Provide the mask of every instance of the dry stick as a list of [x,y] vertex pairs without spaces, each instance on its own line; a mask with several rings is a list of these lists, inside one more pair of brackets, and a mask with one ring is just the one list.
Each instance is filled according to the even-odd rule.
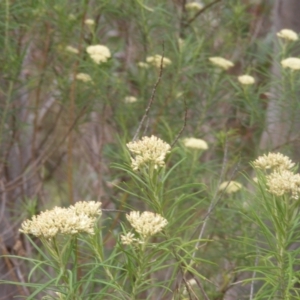
[[38,113],[41,97],[41,88],[44,80],[46,67],[47,67],[48,58],[50,50],[50,43],[51,31],[50,26],[46,21],[46,33],[47,31],[45,46],[44,53],[44,57],[41,68],[41,74],[36,93],[35,108],[35,113],[33,130],[31,156],[32,154],[33,159],[35,159],[36,151],[36,147],[35,147],[38,128],[39,123],[38,125],[39,113]]
[[223,1],[221,0],[216,0],[212,2],[207,5],[200,10],[189,20],[188,20],[186,24],[184,24],[184,27],[188,27],[196,18],[207,10],[207,9],[216,4],[219,2]]
[[139,124],[136,132],[132,140],[133,141],[135,141],[136,140],[139,133],[145,120],[148,116],[150,109],[153,103],[155,94],[158,86],[161,80],[163,71],[163,67],[164,51],[164,43],[163,46],[163,53],[161,59],[159,75],[157,80],[152,91],[151,97],[148,103],[148,105],[142,118],[142,119]]
[[[16,186],[22,184],[24,173],[27,173],[27,176],[29,180],[34,174],[34,170],[39,168],[57,149],[62,143],[64,143],[69,134],[73,129],[82,115],[83,115],[85,111],[88,106],[88,104],[82,108],[82,109],[80,113],[78,114],[73,123],[68,129],[68,130],[65,134],[60,141],[57,146],[51,149],[52,145],[49,145],[47,149],[44,150],[36,160],[35,159],[31,165],[30,166],[30,161],[25,165],[22,171],[22,174],[17,177],[6,185],[6,192],[13,190]],[[32,174],[29,173],[32,172]]]
[[174,141],[172,142],[171,146],[173,149],[173,147],[176,143],[180,137],[186,126],[187,122],[187,111],[188,109],[186,101],[184,99],[185,108],[184,123],[181,129],[177,135]]
[[[254,284],[255,280],[253,280],[252,279],[250,289],[250,293],[249,300],[253,300],[254,292]],[[258,252],[255,259],[255,267],[257,266],[259,261],[258,256]],[[256,271],[254,271],[252,277],[254,279],[256,276]]]
[[[70,131],[68,139],[68,146],[67,151],[68,155],[67,168],[67,175],[69,191],[69,199],[70,205],[74,203],[73,177],[73,133],[74,132]],[[73,66],[73,80],[70,91],[69,118],[69,124],[72,124],[74,119],[75,113],[75,101],[76,79],[76,75],[79,63],[79,60],[76,60],[75,64]],[[86,1],[86,3],[84,7],[84,11],[82,16],[81,23],[79,42],[79,57],[81,53],[81,46],[83,41],[84,33],[84,28],[85,24],[84,23],[86,16],[87,9],[89,2],[90,1]]]

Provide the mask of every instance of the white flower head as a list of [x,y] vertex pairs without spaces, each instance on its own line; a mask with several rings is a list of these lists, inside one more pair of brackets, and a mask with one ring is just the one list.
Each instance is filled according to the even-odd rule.
[[123,245],[129,245],[135,242],[137,240],[134,238],[134,234],[129,232],[124,235],[121,235],[121,241]]
[[74,205],[67,208],[55,207],[51,210],[47,210],[38,214],[40,215],[33,216],[31,220],[26,220],[22,223],[20,231],[27,234],[31,234],[38,237],[49,239],[54,237],[58,234],[71,235],[82,233],[94,234],[94,227],[96,219],[96,216],[101,215],[101,209],[100,211],[101,202],[88,201],[90,202],[79,202]]
[[292,57],[285,59],[281,61],[281,64],[283,68],[288,68],[294,70],[300,70],[300,59],[295,57]]
[[263,154],[265,155],[259,157],[253,162],[253,166],[255,169],[268,170],[277,170],[275,171],[284,170],[288,170],[294,167],[296,165],[287,157],[280,153],[270,153],[266,154]]
[[289,41],[297,41],[298,39],[299,38],[297,33],[290,29],[283,29],[279,31],[276,35],[281,38]]
[[69,46],[66,46],[65,50],[71,53],[78,54],[79,54],[79,50],[76,48],[72,46],[68,45]]
[[294,199],[299,199],[300,191],[300,174],[295,174],[292,172],[288,170],[277,170],[266,176],[267,181],[266,182],[268,187],[268,191],[272,194],[278,196],[282,196],[285,194],[289,194]]
[[139,62],[137,63],[138,67],[139,67],[143,69],[145,69],[149,68],[149,64],[148,64],[145,62]]
[[90,217],[94,217],[101,216],[102,212],[101,209],[101,205],[102,203],[98,201],[79,201],[74,204],[75,205],[70,206],[70,209],[74,211],[77,214],[81,214],[83,213]]
[[167,220],[160,215],[147,211],[141,213],[137,211],[133,211],[129,213],[131,214],[126,214],[126,218],[130,223],[133,228],[144,238],[150,237],[151,236],[159,232],[168,224]]
[[251,85],[255,83],[255,78],[249,75],[240,75],[242,76],[238,76],[238,80],[241,84],[246,85]]
[[188,11],[196,11],[196,12],[201,10],[204,6],[204,5],[198,2],[189,2],[191,3],[186,3],[185,5],[185,9]]
[[242,185],[239,183],[235,181],[229,181],[231,182],[225,181],[219,187],[219,191],[223,191],[228,194],[231,194],[236,192],[242,188]]
[[230,61],[221,57],[210,57],[209,60],[211,63],[225,70],[227,70],[235,65]]
[[163,57],[160,55],[153,55],[155,56],[150,56],[146,58],[146,62],[151,65],[159,69],[161,66],[162,63],[162,68],[164,68],[171,64],[172,63],[170,59],[165,57]]
[[85,73],[79,73],[76,75],[76,79],[80,81],[87,82],[91,82],[93,81],[90,75]]
[[93,46],[88,46],[86,49],[87,52],[91,58],[95,63],[99,64],[103,62],[107,62],[111,55],[109,48],[103,45],[91,45]]
[[206,150],[208,149],[208,145],[205,140],[194,138],[186,138],[182,140],[185,147],[195,149],[202,150]]
[[131,158],[132,165],[131,163],[132,169],[136,171],[142,167],[152,165],[156,169],[165,165],[164,161],[166,156],[171,150],[171,146],[165,142],[158,138],[152,135],[151,137],[144,137],[140,140],[128,143],[127,146],[129,150],[134,156],[134,158]]
[[137,98],[133,96],[128,96],[124,98],[124,102],[127,103],[133,103],[137,101]]
[[91,26],[95,25],[95,21],[92,19],[86,19],[84,22],[85,24]]

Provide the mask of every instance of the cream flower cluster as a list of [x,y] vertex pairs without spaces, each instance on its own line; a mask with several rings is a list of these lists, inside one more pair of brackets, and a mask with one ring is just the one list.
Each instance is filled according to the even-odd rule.
[[300,59],[295,57],[291,57],[287,58],[281,61],[281,64],[283,68],[288,68],[294,70],[300,70]]
[[249,75],[240,75],[242,76],[238,76],[238,80],[241,84],[246,85],[251,85],[255,83],[255,78]]
[[280,153],[267,153],[269,154],[264,154],[264,155],[257,158],[253,163],[254,168],[257,169],[265,170],[272,169],[277,171],[282,170],[288,170],[294,167],[296,165],[287,157]]
[[81,201],[67,208],[55,207],[51,210],[47,210],[35,216],[33,216],[31,220],[26,220],[22,223],[20,231],[26,234],[31,234],[38,237],[49,239],[59,234],[72,235],[84,232],[90,234],[94,234],[94,227],[97,216],[101,216],[101,202],[89,201]]
[[[151,65],[159,69],[161,66],[161,61],[162,63],[162,68],[164,68],[171,64],[172,63],[171,60],[165,57],[163,57],[160,55],[153,55],[155,56],[150,56],[146,58],[146,62]],[[163,58],[163,62],[162,60]]]
[[[126,214],[127,219],[135,230],[138,233],[145,239],[159,232],[168,224],[167,220],[160,215],[152,212],[146,211],[141,213],[137,211],[133,211],[129,213],[131,214]],[[128,236],[127,239],[133,238],[133,236]]]
[[230,61],[221,57],[210,57],[209,60],[211,63],[225,70],[227,70],[235,65]]
[[194,138],[186,138],[182,140],[185,147],[195,149],[202,150],[206,150],[208,149],[208,145],[205,140]]
[[139,67],[143,69],[145,69],[149,68],[149,64],[148,64],[145,62],[139,62],[137,63],[138,67]]
[[268,191],[272,194],[277,196],[281,196],[285,194],[290,194],[293,199],[299,199],[300,189],[300,174],[295,174],[292,172],[288,170],[283,170],[279,171],[275,171],[271,173],[272,174],[266,176],[266,182],[268,187]]
[[166,155],[171,151],[171,146],[162,140],[152,135],[151,137],[144,137],[140,140],[132,142],[126,143],[129,150],[135,157],[130,159],[132,163],[131,165],[133,170],[137,170],[146,165],[154,165],[155,170],[156,168],[164,166],[165,162],[164,162]]
[[283,30],[279,31],[276,35],[281,38],[289,41],[297,41],[298,39],[298,34],[292,30],[290,29],[281,29]]
[[77,54],[79,54],[79,50],[76,48],[72,46],[69,45],[65,47],[65,50],[72,53]]
[[203,4],[196,2],[192,2],[185,4],[185,9],[188,11],[199,11],[204,7]]
[[137,98],[133,96],[128,96],[124,98],[124,102],[127,103],[133,103],[137,101]]
[[223,191],[228,194],[231,194],[236,192],[242,188],[242,186],[239,182],[233,181],[225,181],[219,185],[219,191]]
[[130,232],[126,233],[125,235],[121,235],[121,240],[122,244],[127,245],[129,245],[139,240],[135,238],[134,239],[134,234]]
[[88,46],[86,49],[87,52],[91,58],[95,63],[99,64],[103,62],[107,62],[107,61],[111,56],[110,50],[105,46],[103,45],[91,45],[93,46]]
[[93,81],[90,75],[85,73],[79,73],[76,75],[76,79],[80,81],[87,82],[91,82]]
[[295,166],[295,163],[291,161],[288,157],[283,155],[280,153],[269,153],[260,157],[253,162],[253,167],[256,169],[260,169],[266,171],[271,170],[270,174],[266,175],[266,184],[270,193],[277,196],[281,196],[285,194],[289,194],[294,199],[298,199],[300,194],[300,175],[295,173],[290,170]]
[[95,21],[92,19],[86,19],[84,22],[86,25],[91,26],[95,25]]

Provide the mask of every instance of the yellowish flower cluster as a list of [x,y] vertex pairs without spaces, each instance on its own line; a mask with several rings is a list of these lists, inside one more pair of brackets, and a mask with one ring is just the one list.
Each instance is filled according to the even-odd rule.
[[103,45],[91,45],[93,46],[88,46],[86,49],[87,52],[91,58],[95,63],[99,64],[103,62],[107,62],[107,61],[111,56],[110,50],[105,46]]
[[240,75],[242,76],[238,76],[238,80],[241,84],[246,85],[251,85],[255,83],[255,78],[249,75]]
[[47,210],[35,216],[33,216],[31,220],[26,220],[22,223],[20,231],[26,234],[31,234],[38,237],[49,239],[57,235],[57,234],[72,235],[84,232],[90,234],[94,234],[94,227],[97,216],[101,216],[101,202],[89,201],[81,201],[67,208],[55,207],[51,210]]
[[127,245],[129,245],[139,240],[135,238],[134,239],[134,234],[129,232],[124,235],[121,235],[121,240],[122,244]]
[[283,68],[288,68],[294,70],[300,70],[300,59],[295,57],[289,57],[291,58],[287,58],[281,61],[281,64]]
[[283,39],[290,41],[297,41],[298,39],[298,34],[292,30],[290,29],[283,29],[277,33],[277,36]]
[[139,62],[137,63],[138,67],[145,69],[149,68],[149,65],[145,62]]
[[[133,211],[129,213],[131,214],[126,214],[126,217],[128,221],[129,221],[131,225],[136,231],[138,233],[145,239],[159,232],[168,224],[167,220],[160,215],[147,211],[141,213],[137,211]],[[127,236],[128,240],[134,236]]]
[[253,163],[253,167],[256,169],[266,170],[271,169],[278,171],[283,170],[288,170],[294,167],[296,165],[287,157],[280,153],[267,153],[269,154],[264,154],[264,155],[257,158]]
[[[164,68],[171,64],[172,63],[171,60],[165,57],[163,57],[160,55],[153,55],[155,56],[150,56],[146,58],[146,62],[151,65],[159,69],[161,66],[162,63],[162,68]],[[162,60],[163,58],[163,62]]]
[[91,76],[85,73],[79,73],[76,75],[76,79],[84,82],[92,82],[92,80]]
[[79,54],[79,50],[76,48],[72,46],[68,45],[69,46],[66,46],[65,50],[72,53],[77,54]]
[[185,9],[188,11],[196,11],[196,12],[201,10],[204,7],[203,4],[202,4],[198,2],[189,2],[191,3],[186,3],[185,5]]
[[230,61],[221,57],[210,57],[209,60],[211,63],[225,70],[227,70],[235,65]]
[[288,170],[281,170],[279,171],[275,171],[271,173],[272,174],[266,176],[267,181],[268,191],[272,194],[277,196],[281,196],[285,194],[291,194],[292,199],[299,199],[300,189],[300,174],[295,174],[292,172]]
[[242,188],[242,185],[239,183],[235,181],[224,181],[219,187],[219,191],[223,191],[228,194],[231,194],[236,192]]
[[206,150],[208,149],[208,145],[205,140],[194,138],[186,138],[182,140],[185,147],[195,149],[202,150]]
[[84,22],[86,25],[91,26],[95,25],[95,21],[92,19],[86,19]]
[[283,155],[280,153],[269,153],[260,157],[253,162],[253,167],[256,169],[260,169],[266,171],[271,170],[270,174],[266,175],[266,184],[270,193],[277,196],[281,196],[285,194],[289,194],[294,199],[298,199],[300,192],[300,174],[295,174],[291,169],[296,165],[288,157]]
[[124,102],[127,103],[133,103],[137,101],[137,98],[133,96],[127,96],[126,98],[125,96]]
[[151,165],[156,169],[165,165],[164,161],[166,156],[171,150],[171,146],[165,142],[158,138],[152,135],[151,137],[144,137],[140,140],[132,142],[127,143],[127,148],[128,146],[129,151],[135,155],[135,157],[130,159],[132,163],[131,165],[133,170],[137,170],[144,166]]

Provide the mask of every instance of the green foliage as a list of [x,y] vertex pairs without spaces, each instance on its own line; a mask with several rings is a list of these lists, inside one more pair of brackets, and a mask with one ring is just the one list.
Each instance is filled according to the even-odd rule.
[[[281,67],[281,61],[293,54],[299,42],[279,39],[270,32],[261,33],[255,24],[271,8],[250,0],[202,1],[202,10],[185,7],[186,1],[134,0],[56,1],[5,0],[0,3],[0,62],[1,68],[0,93],[0,156],[2,211],[11,238],[22,245],[21,249],[3,250],[4,258],[22,262],[15,272],[24,276],[1,279],[0,284],[18,287],[17,293],[28,299],[224,299],[226,293],[242,283],[247,289],[243,296],[253,299],[299,299],[299,249],[293,245],[299,238],[298,200],[294,202],[290,195],[273,196],[269,190],[267,173],[258,172],[258,184],[249,179],[253,171],[249,163],[257,157],[260,134],[264,129],[267,101],[271,93],[278,95],[277,101],[282,108],[289,98],[291,114],[287,118],[292,131],[299,112],[299,71]],[[55,206],[68,206],[82,199],[102,201],[102,215],[95,225],[95,234],[58,235],[50,239],[19,235],[19,225],[23,220]],[[129,160],[134,157],[126,145],[133,137],[157,136],[173,147],[161,166],[152,165],[134,171]],[[162,230],[146,238],[130,226],[126,216],[131,211],[148,211],[158,214],[169,223]],[[87,49],[90,45],[104,45],[111,54],[97,64]],[[208,148],[187,147],[185,138],[203,139]],[[210,57],[224,57],[235,65],[227,68],[210,62]],[[254,84],[243,84],[237,77],[246,74],[255,78]],[[281,72],[281,77],[271,75],[271,62]],[[133,243],[125,244],[121,237],[132,233]],[[233,180],[243,185],[237,192],[231,190]],[[90,80],[77,79],[80,72],[89,75]],[[287,144],[279,150],[291,153],[291,146]],[[271,52],[276,38],[277,53]],[[15,273],[6,262],[9,272]],[[6,239],[6,231],[1,236]]]

